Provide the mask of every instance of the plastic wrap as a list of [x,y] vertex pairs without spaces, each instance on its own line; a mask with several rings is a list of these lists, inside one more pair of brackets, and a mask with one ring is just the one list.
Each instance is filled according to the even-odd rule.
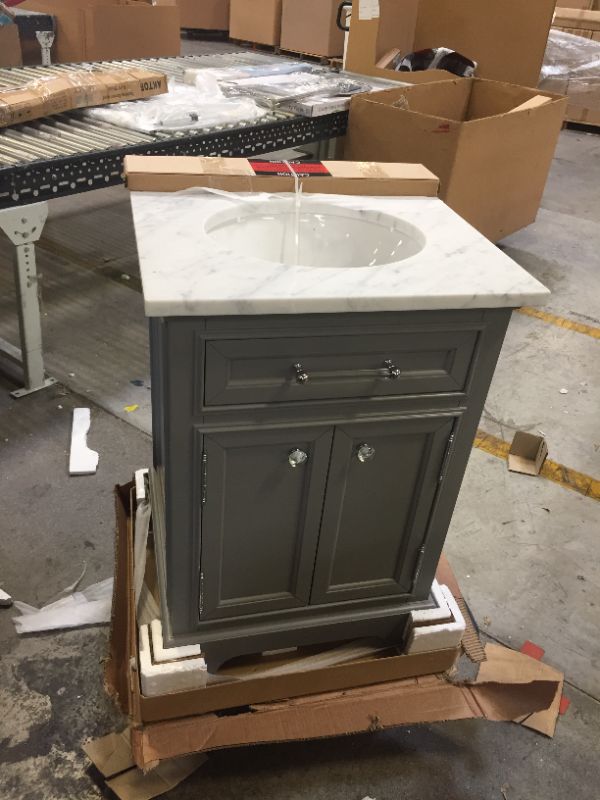
[[223,85],[223,90],[228,96],[247,95],[267,105],[276,105],[280,103],[312,97],[323,97],[346,96],[372,90],[371,84],[346,76],[336,75],[326,72],[314,71],[316,72],[303,72],[265,77],[256,77],[240,79]]
[[187,68],[184,73],[184,83],[191,85],[198,85],[202,83],[204,76],[209,75],[218,82],[225,81],[227,82],[245,78],[275,76],[314,70],[314,65],[307,62],[294,62],[276,64],[260,65],[252,66],[248,65],[217,68]]
[[573,104],[583,106],[592,105],[600,111],[600,42],[552,29],[549,35],[539,86],[543,89],[568,95]]
[[254,100],[248,97],[229,98],[224,96],[214,78],[206,74],[201,82],[201,86],[171,84],[168,93],[147,100],[119,103],[110,106],[90,109],[86,112],[86,116],[128,128],[145,132],[201,129],[227,124],[234,124],[258,119],[266,113]]

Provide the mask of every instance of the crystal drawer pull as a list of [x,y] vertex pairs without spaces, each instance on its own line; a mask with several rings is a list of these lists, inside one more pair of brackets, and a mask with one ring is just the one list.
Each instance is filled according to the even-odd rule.
[[306,452],[305,452],[300,449],[296,448],[291,450],[288,454],[288,461],[291,467],[295,468],[303,464],[308,460],[308,456]]

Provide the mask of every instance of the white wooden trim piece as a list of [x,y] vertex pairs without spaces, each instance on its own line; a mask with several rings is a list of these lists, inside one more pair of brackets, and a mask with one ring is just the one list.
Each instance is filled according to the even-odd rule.
[[207,681],[207,668],[204,658],[186,658],[181,660],[162,663],[153,663],[150,642],[149,626],[143,624],[139,629],[139,659],[142,694],[146,696],[155,696],[188,689],[200,688],[205,686]]
[[459,646],[466,627],[463,616],[451,592],[446,586],[442,585],[440,589],[452,615],[452,621],[439,624],[413,627],[409,635],[405,652],[409,654],[451,648]]
[[99,459],[99,453],[87,447],[87,435],[91,423],[90,408],[74,408],[73,412],[69,467],[69,475],[80,475],[95,474]]

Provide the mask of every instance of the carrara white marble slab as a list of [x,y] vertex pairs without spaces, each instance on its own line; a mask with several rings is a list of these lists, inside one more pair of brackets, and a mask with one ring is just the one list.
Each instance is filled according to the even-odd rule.
[[[347,233],[340,238],[340,219],[331,226],[326,213],[311,216],[323,218],[314,224],[306,217],[300,226],[304,235],[296,251],[290,253],[289,237],[277,241],[277,226],[271,228],[267,213],[272,207],[276,216],[284,202],[293,210],[294,196],[239,195],[213,194],[198,188],[176,193],[132,192],[131,197],[146,312],[148,316],[195,316],[359,312],[512,307],[543,302],[549,291],[436,197],[367,197],[308,195],[302,198],[300,209],[334,206],[332,213],[347,221]],[[378,225],[382,232],[381,248],[372,247]]]

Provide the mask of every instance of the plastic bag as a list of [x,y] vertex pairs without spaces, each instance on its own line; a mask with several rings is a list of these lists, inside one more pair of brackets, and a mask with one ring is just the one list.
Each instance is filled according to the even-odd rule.
[[229,98],[224,96],[215,80],[207,75],[202,83],[204,88],[178,84],[170,84],[168,93],[145,100],[124,102],[102,107],[93,108],[86,111],[86,116],[124,127],[144,132],[186,130],[208,128],[225,124],[232,124],[259,119],[266,111],[250,98]]
[[477,66],[476,62],[451,49],[443,47],[425,49],[413,52],[405,56],[398,56],[393,63],[393,68],[397,71],[420,71],[432,69],[445,70],[461,77],[472,77],[475,73]]
[[325,97],[346,96],[371,90],[371,84],[350,77],[320,72],[302,72],[285,75],[280,75],[239,79],[223,85],[224,92],[229,96],[248,95],[267,105],[276,105],[284,101],[304,99],[310,97]]

